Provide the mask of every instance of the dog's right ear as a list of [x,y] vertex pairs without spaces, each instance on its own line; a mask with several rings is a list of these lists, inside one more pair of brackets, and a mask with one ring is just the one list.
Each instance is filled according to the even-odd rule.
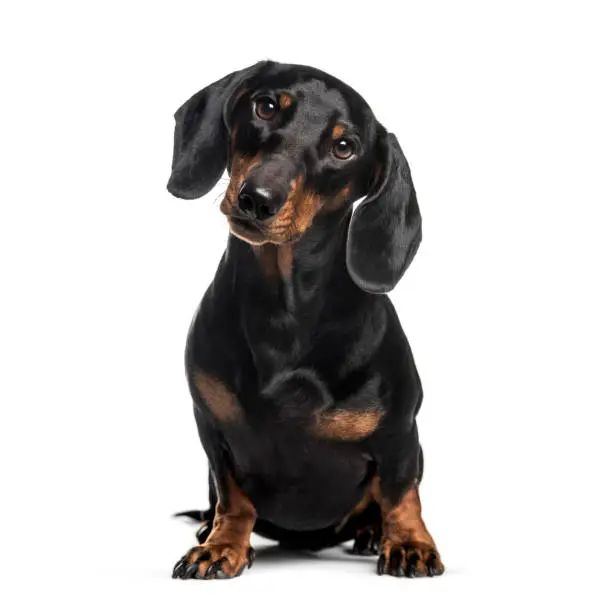
[[230,109],[237,93],[246,81],[257,73],[268,62],[260,62],[250,67],[230,74],[195,94],[176,111],[175,116],[176,124],[175,129],[172,171],[167,187],[168,191],[175,196],[184,199],[193,199],[201,197],[212,189],[224,171],[227,161],[229,145],[229,129],[228,118]]

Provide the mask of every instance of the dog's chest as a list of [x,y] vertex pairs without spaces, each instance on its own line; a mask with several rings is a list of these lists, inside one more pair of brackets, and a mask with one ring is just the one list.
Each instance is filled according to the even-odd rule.
[[275,421],[259,429],[247,426],[226,437],[236,476],[242,489],[254,503],[260,517],[286,529],[301,530],[319,529],[337,523],[357,505],[364,493],[364,484],[368,478],[370,459],[354,445],[339,445],[316,438],[304,429],[297,427],[297,421],[287,419],[285,422]]
[[[246,405],[243,416],[235,426],[227,427],[223,432],[241,486],[255,504],[261,517],[287,529],[316,529],[325,527],[342,519],[360,500],[369,471],[371,460],[358,442],[368,435],[367,426],[343,412],[343,404],[337,406],[326,383],[312,369],[296,369],[276,376],[256,399],[240,394],[239,402]],[[359,392],[372,393],[379,381],[374,379],[374,383],[366,383]],[[325,419],[325,414],[334,414],[336,427],[332,427]],[[343,418],[349,418],[349,424],[344,427]]]

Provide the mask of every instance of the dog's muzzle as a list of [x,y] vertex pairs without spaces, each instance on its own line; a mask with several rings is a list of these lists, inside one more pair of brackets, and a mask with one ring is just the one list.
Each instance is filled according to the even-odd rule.
[[238,195],[238,204],[239,210],[251,220],[263,221],[275,215],[286,200],[287,194],[281,190],[257,184],[254,179],[247,179],[241,186]]
[[251,221],[267,221],[279,211],[291,195],[293,180],[297,178],[299,171],[298,164],[288,156],[280,154],[273,154],[265,158],[251,170],[240,187],[237,200],[239,211]]

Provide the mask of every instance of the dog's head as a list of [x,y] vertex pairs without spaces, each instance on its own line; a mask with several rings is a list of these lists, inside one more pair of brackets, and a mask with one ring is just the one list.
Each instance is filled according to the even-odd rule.
[[227,166],[231,180],[221,206],[234,235],[252,244],[279,244],[299,240],[317,217],[342,209],[348,209],[356,199],[366,196],[354,213],[350,223],[347,248],[347,267],[354,281],[367,292],[381,293],[392,289],[410,264],[421,240],[421,218],[408,164],[395,136],[384,129],[361,96],[339,80],[313,68],[275,63],[268,61],[231,74],[194,95],[175,114],[176,121],[173,166],[168,188],[173,195],[186,199],[199,198],[213,188]]

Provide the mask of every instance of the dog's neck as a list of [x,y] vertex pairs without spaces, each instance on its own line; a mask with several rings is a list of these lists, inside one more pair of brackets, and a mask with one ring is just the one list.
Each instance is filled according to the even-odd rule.
[[319,325],[336,325],[339,321],[355,315],[372,297],[360,290],[349,277],[346,266],[346,244],[350,210],[336,212],[316,220],[299,241],[291,244],[253,246],[234,236],[230,237],[228,247],[216,277],[214,290],[228,306],[226,316],[234,316],[249,346],[261,381],[267,381],[276,372],[295,367],[313,348],[320,336],[315,332]]
[[249,292],[255,295],[259,292],[262,296],[262,302],[268,312],[254,312],[252,316],[271,316],[274,311],[283,311],[294,317],[300,317],[304,323],[318,316],[324,304],[329,301],[332,283],[338,285],[348,278],[345,266],[345,255],[347,231],[350,216],[348,211],[341,211],[316,220],[298,242],[279,245],[269,243],[255,247],[245,243],[241,249],[235,247],[234,251],[242,251],[244,275],[243,282],[238,284],[238,289],[242,292]]
[[269,243],[252,247],[257,262],[263,276],[260,283],[264,285],[264,289],[272,294],[278,294],[280,298],[280,303],[288,312],[294,312],[296,304],[296,294],[295,285],[293,281],[295,252],[294,245],[290,243],[279,245]]

